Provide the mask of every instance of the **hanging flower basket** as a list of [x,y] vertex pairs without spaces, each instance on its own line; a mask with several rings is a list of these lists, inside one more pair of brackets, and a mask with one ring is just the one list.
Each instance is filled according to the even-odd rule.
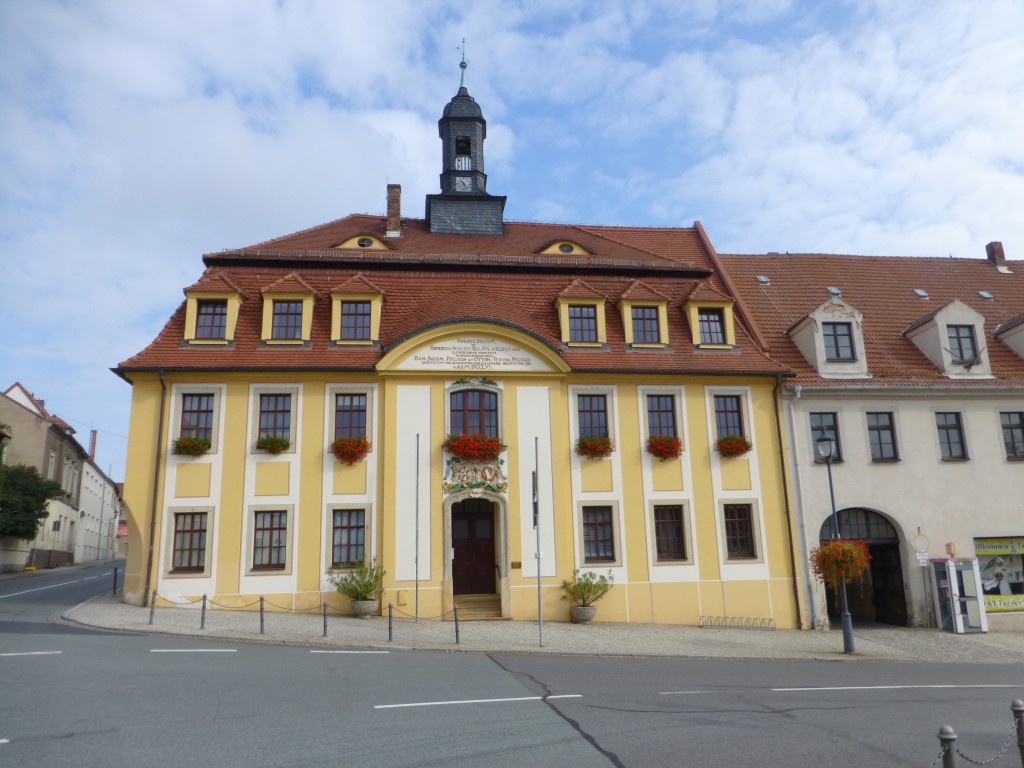
[[204,438],[183,437],[173,440],[173,453],[179,455],[200,456],[205,454],[211,449],[211,440]]
[[850,583],[860,578],[869,567],[871,558],[865,542],[857,540],[835,539],[812,550],[809,561],[812,572],[829,587],[837,588],[841,580]]
[[664,460],[676,458],[681,454],[682,448],[681,440],[675,436],[652,436],[648,438],[646,448],[647,452],[658,459]]
[[290,440],[283,437],[271,435],[266,435],[259,438],[256,444],[257,449],[265,450],[274,455],[278,455],[290,446]]
[[448,435],[442,445],[445,452],[466,462],[487,463],[496,461],[500,456],[504,447],[499,438],[486,436],[482,434],[467,435],[461,434],[459,435]]
[[576,453],[582,457],[592,459],[600,459],[608,456],[614,451],[614,445],[609,437],[606,436],[602,437],[581,437],[577,440],[576,447]]
[[370,451],[372,445],[364,435],[359,437],[346,437],[340,438],[331,443],[331,450],[337,460],[351,466],[363,460]]
[[732,458],[742,456],[751,450],[752,444],[743,435],[727,435],[716,440],[716,448],[722,458]]

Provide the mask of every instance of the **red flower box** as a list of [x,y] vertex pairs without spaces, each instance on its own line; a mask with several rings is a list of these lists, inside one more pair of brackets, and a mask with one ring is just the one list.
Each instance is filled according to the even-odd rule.
[[593,459],[600,459],[608,456],[614,451],[614,445],[609,437],[605,436],[601,437],[581,437],[577,440],[576,449],[576,453],[582,457]]
[[499,438],[486,436],[482,434],[471,435],[461,434],[447,436],[442,446],[445,452],[466,462],[487,463],[495,461],[499,458],[504,448]]
[[646,449],[649,454],[664,461],[668,459],[676,458],[682,453],[682,447],[681,440],[675,436],[652,436],[648,438]]
[[178,455],[200,456],[205,454],[211,449],[211,440],[204,438],[183,437],[173,440],[173,452]]
[[364,435],[359,437],[346,437],[340,438],[331,443],[331,450],[337,460],[351,466],[364,459],[366,455],[371,451],[372,445]]
[[722,458],[731,458],[741,456],[745,454],[751,450],[752,444],[743,435],[727,435],[717,440],[716,447]]

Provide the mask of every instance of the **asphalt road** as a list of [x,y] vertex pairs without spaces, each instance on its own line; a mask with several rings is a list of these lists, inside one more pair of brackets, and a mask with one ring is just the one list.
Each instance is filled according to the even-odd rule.
[[[1009,701],[1024,697],[1024,671],[1018,665],[740,661],[421,652],[361,653],[324,652],[301,647],[221,642],[195,638],[107,633],[51,622],[61,609],[110,588],[110,567],[52,572],[0,584],[0,766],[353,766],[373,768],[408,766],[718,766],[930,766],[938,753],[937,727],[950,722],[961,736],[959,748],[976,759],[989,759],[1004,745],[1010,730]],[[1003,764],[1014,765],[1014,746]]]

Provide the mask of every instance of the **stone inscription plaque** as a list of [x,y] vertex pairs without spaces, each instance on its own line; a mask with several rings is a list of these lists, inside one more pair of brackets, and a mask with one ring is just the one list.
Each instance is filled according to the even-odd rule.
[[510,343],[485,337],[467,336],[436,342],[411,354],[398,366],[398,370],[453,370],[498,372],[505,371],[551,371],[550,367],[530,352]]

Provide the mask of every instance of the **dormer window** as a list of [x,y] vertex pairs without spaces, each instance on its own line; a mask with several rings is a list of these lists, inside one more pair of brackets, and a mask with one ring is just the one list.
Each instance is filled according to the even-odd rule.
[[724,310],[718,308],[699,308],[698,313],[699,339],[701,344],[724,345],[728,342],[726,340]]
[[993,378],[989,359],[984,346],[984,316],[955,298],[949,303],[921,318],[903,329],[902,335],[908,339],[948,378],[961,379]]
[[830,362],[852,361],[856,360],[853,337],[852,324],[847,322],[823,322],[822,327],[822,335],[824,344],[826,360]]
[[311,337],[313,306],[316,296],[311,286],[296,273],[292,272],[262,290],[263,298],[263,312],[261,342],[261,346],[298,345],[308,345]]
[[303,302],[299,301],[273,301],[272,328],[271,338],[277,340],[300,340],[302,336]]
[[838,297],[832,297],[786,331],[803,355],[823,379],[865,379],[870,377],[864,343],[863,316],[858,310]]
[[631,347],[664,348],[668,342],[668,332],[667,313],[668,297],[641,280],[634,280],[623,293],[618,303],[622,319],[626,345]]
[[376,237],[368,234],[363,234],[350,237],[338,245],[332,246],[336,249],[387,250],[389,247]]
[[186,303],[184,345],[191,346],[209,345],[213,346],[226,345],[233,341],[235,329],[243,296],[237,285],[221,272],[208,271],[199,282],[185,289]]
[[589,346],[596,347],[607,343],[605,319],[605,297],[581,280],[576,279],[561,292],[555,302],[558,311],[563,344],[571,346]]
[[569,323],[569,343],[597,343],[597,308],[593,306],[576,306],[570,305],[568,309]]
[[357,239],[357,246],[361,248],[370,248],[373,244],[373,239],[366,237]]
[[342,301],[341,339],[345,341],[370,340],[371,315],[371,301]]
[[228,313],[227,300],[219,299],[215,300],[201,300],[197,301],[196,339],[207,339],[222,340],[226,338],[227,317]]
[[948,325],[947,329],[948,343],[953,365],[965,365],[972,364],[978,359],[973,326],[967,325]]
[[380,318],[384,292],[361,274],[357,274],[340,285],[331,289],[332,309],[331,341],[336,345],[370,345],[379,341]]
[[654,306],[631,306],[633,342],[639,344],[656,344],[660,342],[658,308]]

